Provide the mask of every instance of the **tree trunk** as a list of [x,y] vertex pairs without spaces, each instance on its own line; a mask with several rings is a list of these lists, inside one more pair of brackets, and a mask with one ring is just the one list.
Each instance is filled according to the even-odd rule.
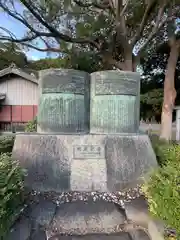
[[123,71],[127,71],[136,72],[136,69],[139,62],[139,58],[137,56],[133,56],[132,51],[132,49],[131,48],[126,50],[126,53],[124,57],[124,61],[123,62],[119,61],[119,62],[112,58],[112,57],[111,53],[106,52],[102,57],[102,61],[104,65],[114,66],[115,67]]
[[175,40],[171,42],[170,49],[170,54],[168,60],[165,77],[164,84],[164,96],[162,109],[161,120],[161,126],[160,139],[163,139],[168,141],[171,140],[172,134],[172,115],[174,107],[176,96],[175,82],[174,82],[176,66],[179,54],[179,43]]
[[125,71],[133,71],[133,62],[132,49],[128,49],[126,53],[125,54],[125,59],[124,63],[125,67]]

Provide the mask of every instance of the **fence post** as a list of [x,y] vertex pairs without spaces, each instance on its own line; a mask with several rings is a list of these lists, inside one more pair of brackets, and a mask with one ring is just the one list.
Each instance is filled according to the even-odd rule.
[[13,132],[13,128],[12,115],[12,105],[10,105],[10,111],[11,117],[10,115],[11,119],[11,132]]
[[176,106],[175,108],[176,112],[176,141],[180,141],[180,106]]

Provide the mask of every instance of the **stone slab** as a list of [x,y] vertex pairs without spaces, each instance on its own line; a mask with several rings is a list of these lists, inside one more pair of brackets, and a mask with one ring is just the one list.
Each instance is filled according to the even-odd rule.
[[126,202],[124,204],[125,210],[127,218],[139,225],[143,226],[144,228],[148,228],[148,222],[150,221],[150,217],[148,208],[148,204],[144,196],[140,196],[140,197],[130,200],[132,201]]
[[[124,207],[122,207],[120,202],[115,203],[113,199],[105,199],[110,194],[91,193],[88,198],[86,194],[82,195],[83,198],[77,198],[81,196],[74,192],[74,199],[68,192],[66,201],[58,201],[48,193],[44,194],[33,194],[32,192],[31,198],[28,200],[29,204],[25,212],[22,212],[21,216],[14,225],[13,230],[9,239],[13,239],[24,240],[27,235],[21,234],[17,231],[22,227],[22,231],[27,228],[29,235],[28,239],[40,239],[44,240],[51,239],[97,239],[105,237],[105,239],[116,239],[117,235],[119,239],[136,240],[150,240],[147,234],[148,227],[144,225],[145,221],[147,226],[149,221],[150,220],[145,219],[142,214],[147,215],[148,213],[148,207],[144,197],[140,197],[131,201],[130,203],[126,202]],[[129,209],[129,205],[136,215],[134,219],[133,214],[129,214]],[[159,239],[155,234],[153,240]],[[157,232],[158,229],[154,229],[152,233]],[[62,197],[61,194],[57,194],[60,198]],[[31,226],[27,224],[31,222]],[[133,222],[133,227],[131,223],[131,222]],[[49,200],[46,199],[48,196]],[[12,233],[19,233],[17,234],[13,234]]]
[[16,136],[13,152],[13,157],[18,160],[21,166],[29,171],[25,181],[25,185],[33,190],[42,192],[51,191],[59,192],[80,191],[86,192],[91,191],[109,192],[120,191],[126,188],[136,186],[138,182],[142,182],[141,177],[145,175],[150,169],[157,166],[156,158],[149,139],[147,135],[140,135],[136,134],[132,135],[68,135],[25,134],[21,134]]
[[54,216],[56,209],[56,205],[51,201],[40,200],[38,204],[33,207],[30,215],[31,221],[35,222],[34,223],[33,226],[36,230],[38,226],[48,226],[52,220]]
[[60,204],[56,211],[53,219],[47,230],[48,236],[52,236],[58,234],[78,235],[82,235],[94,233],[115,233],[118,225],[120,224],[124,224],[126,220],[126,217],[122,208],[120,212],[114,203],[106,202],[102,200],[97,200],[96,202],[92,201],[87,201],[77,201],[68,203]]
[[30,236],[31,232],[31,221],[27,218],[25,218],[24,216],[22,217],[16,222],[8,235],[6,240],[28,240]]
[[141,230],[136,230],[138,231],[134,231],[130,233],[131,235],[132,240],[150,240],[149,236],[143,231]]
[[[54,237],[46,239],[48,240],[132,240],[132,239],[128,233],[121,232],[123,233],[107,234],[92,234],[77,236],[67,236],[57,235]],[[147,239],[142,239],[145,240]]]
[[[46,234],[45,231],[41,230],[38,231],[33,233],[30,239],[35,240],[47,240]],[[19,240],[21,240],[20,238]]]

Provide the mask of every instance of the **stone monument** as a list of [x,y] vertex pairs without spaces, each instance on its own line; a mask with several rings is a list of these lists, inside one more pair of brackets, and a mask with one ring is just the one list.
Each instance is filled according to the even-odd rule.
[[[38,239],[88,239],[96,239],[149,240],[146,229],[151,229],[151,240],[163,240],[162,234],[158,232],[155,224],[149,219],[147,205],[139,190],[139,184],[150,169],[157,166],[156,158],[147,135],[139,133],[139,113],[140,77],[138,73],[134,73],[111,71],[97,72],[90,75],[81,71],[58,69],[48,69],[40,72],[40,98],[38,112],[38,126],[39,132],[35,134],[20,134],[16,136],[13,152],[13,157],[19,160],[20,165],[28,171],[25,181],[25,185],[31,194],[29,198],[34,199],[28,204],[28,210],[21,214],[8,238],[13,240]],[[24,223],[24,237],[18,237]],[[138,227],[134,229],[134,223],[129,222],[129,220],[135,221]]]

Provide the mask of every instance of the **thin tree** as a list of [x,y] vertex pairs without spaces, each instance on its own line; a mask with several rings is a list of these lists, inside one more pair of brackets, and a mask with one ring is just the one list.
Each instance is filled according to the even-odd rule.
[[179,32],[177,33],[173,22],[169,22],[168,25],[168,38],[167,45],[168,43],[170,49],[166,68],[164,84],[164,96],[162,109],[161,120],[161,129],[160,138],[168,141],[171,140],[172,136],[172,115],[175,103],[176,96],[175,81],[175,75],[176,67],[178,60],[180,52],[180,39]]
[[[144,96],[143,101],[152,105],[157,103],[161,103],[158,107],[159,114],[161,114],[161,131],[160,138],[170,140],[172,133],[172,115],[174,107],[175,101],[176,100],[176,104],[179,104],[179,90],[180,84],[179,80],[180,60],[180,30],[178,24],[174,24],[174,22],[169,22],[168,27],[167,36],[164,37],[164,42],[159,44],[158,45],[158,40],[156,46],[154,44],[153,49],[148,51],[148,55],[142,59],[141,63],[143,67],[144,73],[146,77],[143,82],[143,87],[146,87],[146,93]],[[164,32],[162,32],[159,37],[162,39]],[[160,88],[164,88],[164,93],[162,99],[162,89]],[[148,90],[154,89],[153,94]],[[178,99],[176,99],[177,92],[178,89]],[[160,112],[159,106],[162,111]],[[153,95],[154,101],[152,98]]]

